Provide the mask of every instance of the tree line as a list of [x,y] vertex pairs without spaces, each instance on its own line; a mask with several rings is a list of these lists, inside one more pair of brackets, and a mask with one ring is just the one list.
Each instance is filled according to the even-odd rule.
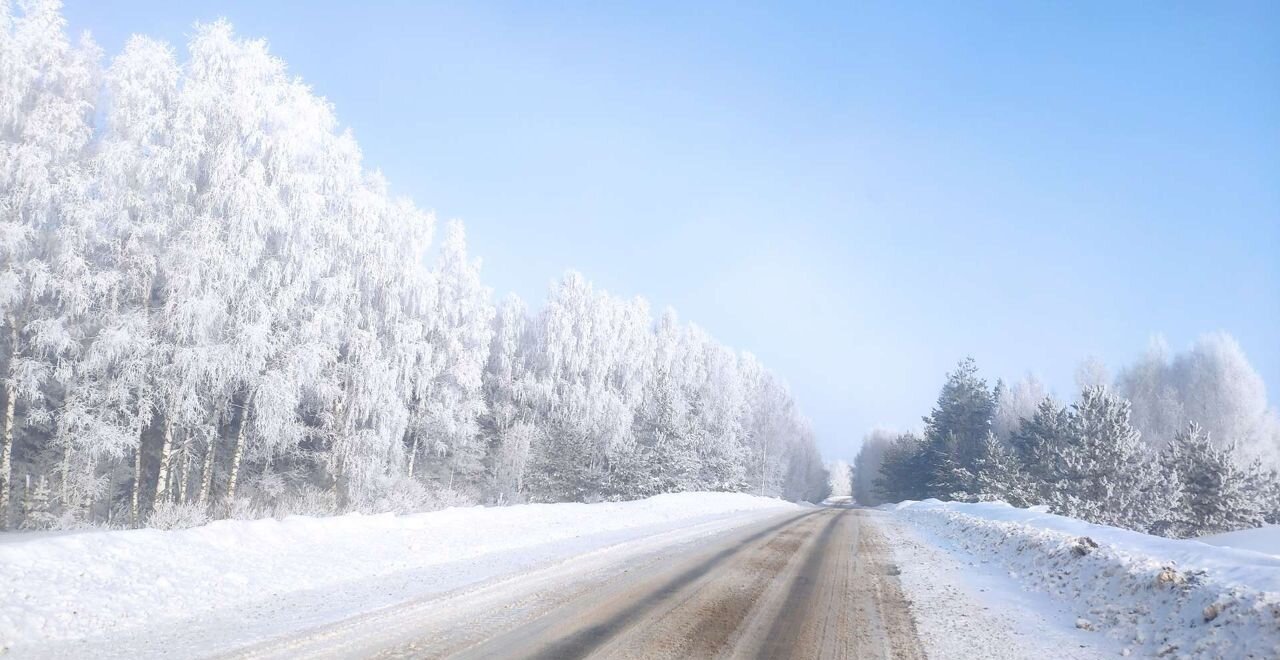
[[515,297],[496,305],[467,249],[463,225],[451,222],[433,247],[434,218],[390,192],[380,174],[365,169],[356,141],[339,126],[330,105],[291,75],[262,41],[237,39],[225,22],[196,27],[184,62],[165,44],[136,35],[108,65],[92,40],[68,41],[58,2],[35,0],[14,6],[0,0],[0,209],[0,525],[36,528],[93,524],[177,526],[214,517],[423,509],[455,503],[622,499],[680,490],[745,491],[794,499],[821,499],[827,481],[810,428],[785,385],[749,354],[733,351],[667,311],[655,321],[644,300],[612,297],[573,272],[552,287],[544,308],[532,313]]
[[[1066,406],[1044,392],[1044,387],[1031,377],[1010,389],[1002,381],[991,387],[979,376],[973,359],[965,359],[947,378],[921,433],[872,432],[866,439],[855,462],[854,493],[863,504],[934,498],[955,501],[1004,501],[1016,506],[1047,505],[1052,512],[1096,523],[1177,538],[1198,536],[1280,522],[1280,478],[1275,465],[1261,456],[1272,456],[1279,439],[1273,408],[1236,405],[1230,398],[1247,396],[1261,384],[1232,338],[1215,334],[1202,339],[1190,353],[1173,361],[1194,372],[1179,396],[1171,388],[1162,396],[1151,396],[1151,353],[1138,365],[1122,373],[1113,387],[1094,363],[1081,371],[1081,390],[1076,401]],[[1194,407],[1179,403],[1180,395],[1213,402],[1228,410],[1248,409],[1246,415],[1206,415],[1215,427],[1251,431],[1233,438],[1216,438],[1201,423],[1177,412],[1173,420],[1150,413],[1153,405],[1180,412]],[[1159,420],[1148,429],[1137,426],[1147,419]],[[1136,406],[1125,397],[1125,392],[1135,393]]]

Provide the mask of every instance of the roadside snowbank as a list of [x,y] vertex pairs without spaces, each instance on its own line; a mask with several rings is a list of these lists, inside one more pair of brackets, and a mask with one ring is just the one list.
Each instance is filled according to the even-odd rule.
[[330,518],[290,517],[283,520],[221,521],[193,529],[172,531],[138,530],[82,533],[12,540],[0,545],[0,650],[39,652],[41,643],[89,637],[132,627],[155,626],[163,620],[199,619],[206,613],[239,608],[301,592],[323,592],[346,584],[400,574],[461,560],[494,563],[521,549],[557,544],[556,553],[581,552],[629,537],[638,537],[707,520],[741,516],[744,523],[768,514],[796,508],[792,503],[742,494],[718,493],[669,494],[632,502],[589,504],[543,504],[493,508],[469,507],[406,516],[354,514]]
[[1212,545],[1252,551],[1276,556],[1280,556],[1280,524],[1258,528],[1242,530],[1200,537],[1195,540]]
[[1180,540],[1165,539],[997,503],[970,504],[929,501],[904,503],[888,508],[945,547],[999,563],[1026,588],[1048,594],[1071,604],[1080,618],[1075,624],[1082,629],[1103,631],[1133,652],[1168,657],[1280,658],[1280,557]]

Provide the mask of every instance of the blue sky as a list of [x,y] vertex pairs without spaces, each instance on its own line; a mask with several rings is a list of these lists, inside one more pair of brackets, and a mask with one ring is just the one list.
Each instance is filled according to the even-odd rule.
[[953,3],[597,3],[242,2],[194,3],[68,0],[65,12],[73,31],[89,30],[111,54],[135,31],[183,45],[194,21],[226,17],[242,36],[260,37],[320,94],[331,100],[364,149],[367,163],[384,171],[395,189],[443,218],[463,218],[490,285],[538,304],[551,280],[573,267],[613,293],[646,296],[657,310],[669,304],[731,346],[751,350],[792,384],[829,457],[851,456],[869,426],[916,427],[953,363],[971,353],[988,376],[1012,379],[1032,370],[1067,397],[1078,360],[1095,354],[1114,369],[1137,357],[1155,332],[1182,350],[1203,332],[1232,332],[1274,391],[1280,382],[1280,3]]

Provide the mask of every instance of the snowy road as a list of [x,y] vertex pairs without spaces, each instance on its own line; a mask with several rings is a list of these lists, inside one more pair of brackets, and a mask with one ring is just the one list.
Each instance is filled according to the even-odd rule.
[[[1210,598],[1232,591],[1240,580],[1269,590],[1272,558],[1189,542],[1129,538],[1123,533],[1004,507],[923,503],[895,510],[817,508],[739,494],[685,492],[629,502],[458,508],[419,514],[222,522],[182,531],[128,530],[31,537],[0,545],[0,655],[8,658],[336,658],[681,657],[1017,659],[1047,657],[1086,660],[1202,643],[1268,648],[1264,623],[1271,595],[1224,610],[1209,633],[1178,624],[1187,617],[1157,613],[1135,620],[1155,600],[1202,610],[1200,591],[1172,590],[1154,577],[1173,557],[1193,571]],[[1082,533],[1104,544],[1084,559],[1069,546]],[[1041,521],[1006,529],[987,519],[1020,516]],[[1130,586],[1122,593],[1112,588],[1122,576]],[[1067,525],[1071,533],[1053,532],[1051,525]]]
[[924,657],[883,536],[869,512],[846,509],[819,509],[786,514],[708,537],[679,541],[652,538],[474,589],[395,607],[311,632],[242,651],[233,657],[350,657],[574,658],[583,657],[650,658],[728,657],[817,658]]

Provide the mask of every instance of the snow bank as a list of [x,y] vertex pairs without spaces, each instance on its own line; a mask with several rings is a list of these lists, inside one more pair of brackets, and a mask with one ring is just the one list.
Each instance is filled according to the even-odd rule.
[[1079,614],[1078,628],[1102,631],[1134,651],[1166,657],[1280,658],[1280,557],[1184,540],[1165,539],[998,503],[968,504],[931,501],[905,503],[887,508],[931,536],[935,542],[983,560],[998,562],[1028,589],[1045,593],[1072,604]]
[[1195,540],[1212,545],[1253,551],[1276,556],[1280,556],[1280,526],[1267,526],[1259,528],[1242,530],[1200,537]]
[[589,504],[541,504],[494,508],[468,507],[407,516],[352,514],[333,518],[290,517],[282,520],[220,521],[197,528],[173,531],[143,530],[95,532],[13,539],[0,545],[0,649],[37,648],[41,642],[82,638],[127,627],[154,626],[159,620],[196,618],[211,611],[227,609],[306,590],[315,590],[436,565],[623,530],[659,530],[731,515],[788,510],[796,505],[778,500],[731,493],[683,493],[630,502]]

